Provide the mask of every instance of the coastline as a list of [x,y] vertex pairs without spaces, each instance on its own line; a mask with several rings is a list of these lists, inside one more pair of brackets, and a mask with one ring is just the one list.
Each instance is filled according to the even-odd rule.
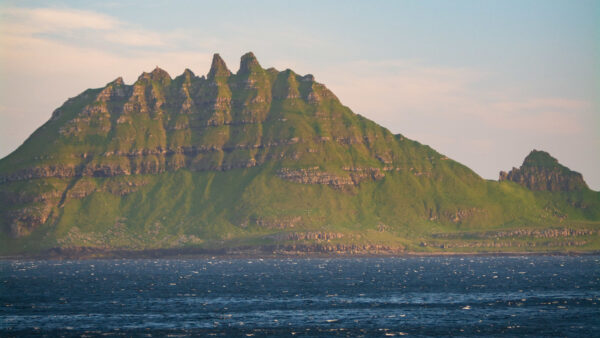
[[516,251],[494,252],[460,252],[450,251],[446,252],[438,251],[433,252],[405,251],[342,252],[294,251],[272,250],[260,250],[263,248],[247,249],[217,249],[183,248],[137,250],[114,249],[84,248],[55,248],[34,254],[8,255],[0,255],[0,261],[21,260],[73,260],[148,259],[285,259],[356,258],[387,258],[434,257],[458,257],[463,256],[467,257],[482,256],[512,257],[517,256],[577,256],[600,255],[600,250],[580,251]]

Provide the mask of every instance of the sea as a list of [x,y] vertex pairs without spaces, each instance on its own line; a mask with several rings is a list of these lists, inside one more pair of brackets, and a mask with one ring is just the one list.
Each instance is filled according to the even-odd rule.
[[387,258],[291,258],[277,259],[235,258],[75,260],[0,260],[0,337],[40,336],[126,336],[153,336],[318,337],[341,336],[383,337],[398,336],[549,336],[600,337],[600,255],[564,256],[450,256]]

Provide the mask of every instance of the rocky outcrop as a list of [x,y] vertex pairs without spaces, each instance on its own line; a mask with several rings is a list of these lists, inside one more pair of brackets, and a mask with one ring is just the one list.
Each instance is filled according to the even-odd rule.
[[281,168],[277,173],[278,177],[292,182],[304,184],[318,184],[329,185],[335,188],[341,188],[349,185],[353,186],[355,183],[350,176],[342,176],[322,171],[317,167],[312,168],[300,169]]
[[[54,164],[22,169],[7,175],[0,175],[0,184],[9,182],[22,181],[40,178],[104,177],[123,176],[142,174],[157,174],[181,168],[186,168],[193,171],[213,170],[222,171],[238,168],[247,168],[263,163],[251,158],[244,160],[228,161],[227,157],[223,157],[219,162],[202,165],[198,165],[195,160],[198,155],[214,153],[222,153],[227,154],[241,150],[257,150],[269,153],[274,148],[297,143],[299,139],[293,138],[291,139],[273,141],[266,144],[241,144],[225,146],[209,146],[203,145],[190,147],[143,149],[132,151],[115,151],[107,152],[97,155],[84,153],[76,157],[86,161],[79,165]],[[265,159],[274,157],[274,154],[268,154]]]
[[21,181],[38,178],[53,177],[64,178],[77,176],[77,168],[74,166],[52,165],[47,166],[30,168],[20,170],[4,176],[0,176],[0,184],[3,183],[18,181]]
[[546,152],[542,151],[533,150],[526,158],[520,168],[514,168],[508,172],[501,171],[499,177],[499,181],[512,181],[520,184],[532,190],[543,191],[568,191],[588,189],[587,185],[580,173],[572,171],[562,165],[554,158]]
[[0,203],[7,205],[16,205],[32,203],[44,203],[55,200],[59,199],[61,196],[61,192],[57,190],[53,190],[41,192],[29,192],[10,190],[0,190]]
[[293,232],[273,235],[272,238],[278,241],[329,241],[337,239],[340,239],[344,237],[344,233],[334,232],[306,231],[308,232]]
[[84,178],[77,180],[66,192],[63,203],[73,199],[82,199],[95,192],[108,192],[114,195],[123,196],[130,194],[138,190],[148,183],[142,177],[132,177],[128,179],[109,179],[99,185],[94,181]]
[[378,168],[354,168],[351,170],[345,167],[346,171],[350,171],[348,175],[342,175],[321,171],[319,167],[313,167],[309,168],[302,168],[298,169],[282,168],[276,173],[280,178],[297,183],[306,184],[317,184],[328,185],[335,188],[340,189],[346,186],[356,186],[362,181],[366,179],[378,180],[383,178],[385,175],[382,169]]
[[[262,217],[253,218],[252,222],[259,226],[263,228],[270,229],[284,229],[293,228],[297,226],[302,225],[302,217],[298,216],[289,216],[285,217],[274,217],[270,218]],[[242,227],[246,227],[248,225],[248,221],[242,224]]]
[[22,237],[31,233],[32,230],[46,222],[51,214],[54,204],[52,203],[36,203],[20,209],[9,211],[5,216],[5,222],[10,225],[9,234],[15,238]]
[[433,234],[432,238],[446,238],[450,239],[455,238],[473,238],[488,239],[511,238],[530,238],[551,239],[580,236],[591,236],[599,233],[598,231],[591,229],[558,228],[557,228],[552,229],[520,229],[501,231],[475,232],[471,233],[451,233]]
[[442,213],[444,218],[448,219],[454,222],[454,223],[458,223],[461,222],[478,214],[484,214],[487,212],[481,208],[477,208],[473,207],[473,208],[462,209],[458,209],[454,212],[445,211]]
[[435,242],[429,243],[422,242],[420,246],[427,247],[431,247],[443,249],[461,249],[465,248],[474,249],[487,249],[491,248],[494,249],[517,248],[521,249],[536,248],[554,248],[577,247],[584,246],[590,242],[583,240],[572,240],[570,241],[551,241],[539,242],[517,241],[500,241],[478,242],[453,242],[439,243]]
[[339,255],[366,255],[371,254],[386,255],[401,254],[407,249],[401,245],[395,245],[395,246],[380,244],[347,244],[339,243],[335,244],[325,243],[308,243],[306,244],[293,244],[280,247],[273,251],[274,253],[288,255],[298,255],[315,253]]

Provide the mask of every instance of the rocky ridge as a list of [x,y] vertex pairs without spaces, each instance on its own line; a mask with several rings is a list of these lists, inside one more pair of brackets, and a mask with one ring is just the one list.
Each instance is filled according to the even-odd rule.
[[[59,123],[58,134],[53,135],[44,156],[13,161],[14,166],[0,173],[0,184],[41,178],[100,177],[161,173],[185,168],[193,171],[214,170],[220,171],[257,166],[269,161],[286,159],[295,160],[324,151],[325,144],[332,142],[343,147],[360,144],[374,150],[374,142],[392,135],[372,134],[360,135],[359,130],[347,130],[339,127],[348,111],[324,85],[315,82],[312,75],[300,76],[289,70],[279,72],[272,68],[264,70],[251,52],[241,57],[240,70],[235,75],[229,70],[219,55],[215,54],[207,77],[198,77],[188,70],[173,80],[166,72],[158,67],[149,73],[143,73],[133,85],[126,85],[120,77],[98,90],[89,90],[67,102],[53,113],[50,123]],[[294,133],[295,125],[280,112],[285,109],[306,111],[309,117],[319,124],[317,132],[327,130],[328,136],[315,135],[314,130],[300,138]],[[82,151],[60,151],[75,142]],[[372,156],[390,162],[389,156],[374,152]]]
[[[263,69],[252,52],[242,56],[238,73],[232,73],[219,55],[215,53],[208,75],[199,77],[188,69],[174,79],[165,71],[157,67],[152,71],[142,73],[134,84],[126,85],[120,76],[103,88],[87,90],[54,111],[49,121],[43,126],[23,145],[24,151],[16,152],[0,162],[0,198],[12,208],[3,217],[13,237],[21,237],[50,220],[54,209],[74,199],[83,199],[95,192],[106,191],[122,196],[137,189],[136,175],[158,175],[183,169],[195,172],[210,171],[221,172],[270,164],[279,167],[274,173],[279,178],[296,183],[325,185],[340,189],[356,185],[366,180],[380,181],[386,172],[401,169],[394,166],[402,154],[390,152],[389,145],[404,140],[373,124],[368,127],[366,121],[342,105],[334,94],[310,75],[301,76],[288,69],[280,72],[272,68]],[[17,189],[21,182],[35,182],[43,180],[59,179],[47,185],[53,198],[40,201],[19,199]],[[336,174],[325,170],[288,168],[285,164],[295,167],[300,163],[321,163],[332,150],[342,155],[340,163],[325,166],[346,174]],[[117,179],[120,189],[92,188],[88,178]],[[272,229],[289,227],[298,222],[275,222],[259,216],[254,223]],[[431,168],[413,168],[409,171],[418,177],[424,172],[429,176]],[[430,165],[443,158],[435,154],[426,156]],[[351,148],[359,149],[361,156],[348,156]],[[30,148],[35,156],[19,156]],[[360,162],[371,164],[364,167]]]

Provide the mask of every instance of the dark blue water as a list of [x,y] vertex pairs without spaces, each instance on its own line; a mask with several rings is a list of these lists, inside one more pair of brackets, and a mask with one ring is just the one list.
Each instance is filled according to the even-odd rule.
[[100,260],[72,261],[0,261],[0,336],[34,335],[131,335],[306,336],[326,336],[473,335],[600,336],[600,256],[531,256],[527,257],[460,257],[293,259]]

